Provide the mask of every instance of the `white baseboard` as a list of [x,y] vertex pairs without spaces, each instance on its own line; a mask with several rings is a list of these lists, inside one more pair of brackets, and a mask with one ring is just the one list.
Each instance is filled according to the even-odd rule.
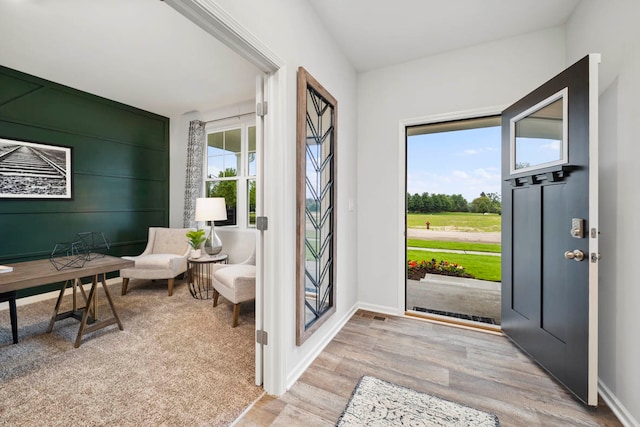
[[626,408],[611,391],[602,381],[601,379],[598,379],[598,390],[600,395],[622,424],[626,427],[640,427],[640,423],[631,414]]
[[363,303],[358,303],[358,309],[384,314],[395,316],[403,316],[405,312],[399,312],[397,307],[387,306],[383,306],[371,304]]
[[332,328],[324,337],[321,341],[317,343],[307,355],[291,372],[286,381],[286,390],[289,390],[300,377],[323,350],[352,317],[358,309],[358,304],[355,304]]

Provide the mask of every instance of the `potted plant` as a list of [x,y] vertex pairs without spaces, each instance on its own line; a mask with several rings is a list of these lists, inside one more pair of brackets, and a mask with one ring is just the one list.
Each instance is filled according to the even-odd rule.
[[192,230],[186,233],[186,236],[188,240],[188,244],[192,247],[191,256],[193,258],[199,258],[201,255],[201,251],[200,247],[202,243],[206,241],[205,232],[201,228],[196,230]]

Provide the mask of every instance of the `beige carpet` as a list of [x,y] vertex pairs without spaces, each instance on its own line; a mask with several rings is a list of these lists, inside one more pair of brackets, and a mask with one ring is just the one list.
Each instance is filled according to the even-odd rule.
[[[124,327],[124,332],[113,325],[85,336],[79,349],[73,347],[79,324],[75,319],[67,319],[57,322],[51,335],[46,330],[56,300],[48,300],[18,307],[19,345],[12,344],[8,309],[0,311],[0,425],[23,426],[214,426],[229,425],[262,393],[262,389],[254,385],[254,310],[252,304],[242,306],[239,327],[231,328],[232,306],[225,300],[214,309],[211,300],[196,300],[189,293],[185,282],[177,282],[173,297],[168,297],[166,281],[155,282],[131,280],[127,296],[120,296],[120,284],[111,285],[110,289]],[[110,313],[105,296],[100,292],[98,318],[104,318]],[[66,295],[61,312],[71,307],[71,298]]]

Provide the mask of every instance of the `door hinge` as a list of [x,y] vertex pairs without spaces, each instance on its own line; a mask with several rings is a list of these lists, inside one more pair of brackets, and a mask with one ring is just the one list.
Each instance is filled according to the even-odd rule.
[[268,345],[268,334],[266,331],[260,330],[256,330],[256,343],[264,345]]
[[268,111],[268,102],[264,101],[266,102],[258,103],[257,102],[256,109],[256,115],[259,117],[263,117],[267,115]]
[[261,231],[265,231],[268,230],[268,218],[265,216],[259,216],[257,217],[256,218],[256,226],[257,230]]

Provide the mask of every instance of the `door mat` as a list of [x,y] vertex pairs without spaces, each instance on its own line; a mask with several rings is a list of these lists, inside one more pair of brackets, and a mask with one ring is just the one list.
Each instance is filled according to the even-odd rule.
[[369,376],[363,376],[359,381],[346,408],[337,423],[336,427],[363,426],[423,426],[427,427],[436,426],[444,427],[453,426],[486,427],[494,427],[499,426],[498,416],[433,396]]
[[468,320],[490,324],[497,324],[493,318],[464,314],[431,309],[420,307],[414,306],[413,309],[414,311],[423,312],[445,316]]

